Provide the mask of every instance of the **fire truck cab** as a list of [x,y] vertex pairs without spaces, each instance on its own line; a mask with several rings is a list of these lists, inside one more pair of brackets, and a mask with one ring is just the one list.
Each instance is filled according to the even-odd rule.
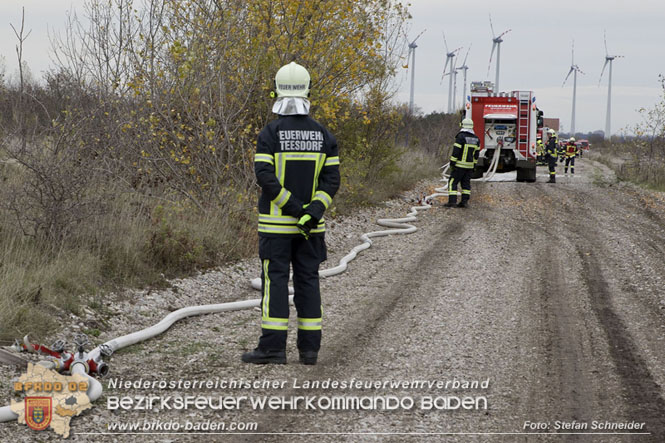
[[492,82],[471,82],[471,92],[466,108],[466,116],[472,119],[474,123],[474,129],[480,140],[480,149],[478,162],[474,171],[474,177],[480,177],[487,171],[496,150],[500,148],[497,172],[517,171],[517,181],[536,182],[536,160],[537,112],[533,91],[515,91],[495,94],[492,90],[493,86]]

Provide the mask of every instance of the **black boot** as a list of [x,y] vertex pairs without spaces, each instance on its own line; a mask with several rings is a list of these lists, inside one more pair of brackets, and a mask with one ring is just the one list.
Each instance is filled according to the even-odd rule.
[[556,183],[556,180],[554,175],[551,175],[549,181],[546,183]]
[[300,351],[299,354],[299,360],[301,364],[306,365],[314,365],[317,363],[317,359],[318,353],[315,351]]
[[448,202],[444,205],[442,206],[447,207],[453,207],[456,205],[457,201],[457,195],[450,195],[449,198]]
[[242,357],[242,361],[246,363],[259,364],[286,364],[286,355],[285,351],[263,351],[257,348],[252,351],[247,352],[243,353]]
[[457,206],[457,207],[462,208],[466,208],[467,206],[467,202],[466,200],[462,200]]

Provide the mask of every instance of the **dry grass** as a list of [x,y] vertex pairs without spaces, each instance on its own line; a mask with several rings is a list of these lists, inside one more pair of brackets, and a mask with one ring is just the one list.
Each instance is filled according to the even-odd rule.
[[[400,152],[397,156],[393,167],[388,172],[369,181],[365,179],[359,171],[343,180],[342,187],[335,199],[335,208],[336,213],[344,214],[353,211],[355,207],[377,204],[398,195],[402,192],[412,188],[418,182],[426,178],[433,178],[440,175],[440,167],[445,161],[431,153],[416,149],[408,149]],[[340,168],[345,168],[344,163]]]
[[[104,310],[104,293],[123,287],[165,286],[170,277],[182,276],[256,253],[256,214],[254,201],[228,201],[225,206],[204,214],[186,203],[165,201],[119,190],[113,190],[114,201],[108,202],[107,210],[78,224],[72,235],[58,244],[40,237],[24,236],[11,213],[0,209],[0,342],[7,342],[29,333],[36,338],[49,342],[48,337],[63,321],[67,322],[70,313],[79,313],[81,305]],[[336,206],[332,214],[350,212],[358,205],[374,204],[397,195],[424,178],[437,177],[442,159],[414,149],[400,153],[390,172],[370,183],[362,183],[364,191],[352,198],[342,190],[335,199]],[[4,175],[6,181],[20,169]],[[351,176],[359,184],[363,179]]]
[[657,157],[650,160],[644,156],[636,156],[630,145],[626,144],[618,144],[614,143],[603,147],[588,154],[591,159],[601,162],[613,170],[616,174],[618,179],[631,182],[655,191],[665,192],[665,158]]
[[95,300],[103,299],[103,293],[118,287],[164,286],[167,278],[187,275],[195,270],[209,268],[254,252],[255,240],[255,223],[236,216],[219,217],[220,211],[210,215],[200,214],[184,206],[172,205],[151,205],[135,196],[119,198],[111,212],[79,227],[74,238],[60,245],[47,244],[44,240],[23,236],[8,213],[0,211],[0,341],[5,342],[29,333],[38,337],[46,337],[70,312],[77,313],[81,303],[90,304]]

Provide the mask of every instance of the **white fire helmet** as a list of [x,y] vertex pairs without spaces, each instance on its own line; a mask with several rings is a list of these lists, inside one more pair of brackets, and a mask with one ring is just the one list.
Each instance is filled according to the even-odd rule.
[[464,129],[473,129],[473,120],[469,118],[464,118],[462,121],[460,126]]
[[294,62],[291,62],[278,70],[275,76],[275,89],[278,97],[298,97],[307,98],[310,90],[310,76],[307,70],[302,66]]

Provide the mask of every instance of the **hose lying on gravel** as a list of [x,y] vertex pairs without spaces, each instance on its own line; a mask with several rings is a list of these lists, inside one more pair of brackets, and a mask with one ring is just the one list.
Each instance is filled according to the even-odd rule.
[[[169,314],[156,324],[136,332],[113,339],[95,348],[87,354],[87,359],[98,359],[104,347],[114,352],[123,348],[151,338],[162,333],[172,326],[176,321],[192,316],[259,307],[261,302],[260,298],[243,301],[186,307],[175,311]],[[340,260],[337,266],[320,271],[319,276],[326,277],[336,275],[346,271],[349,262],[356,258],[359,252],[369,248],[372,243],[372,238],[401,234],[410,234],[416,231],[416,227],[408,223],[416,221],[418,211],[425,210],[431,208],[430,201],[434,198],[441,195],[448,195],[445,188],[436,188],[436,193],[425,197],[423,205],[411,207],[411,211],[403,218],[385,218],[377,220],[377,224],[390,229],[365,233],[360,236],[362,243],[356,246],[345,256]],[[89,386],[87,394],[91,402],[96,401],[102,394],[102,384],[88,374],[83,364],[72,364],[71,373],[86,375],[89,380]],[[19,417],[8,406],[0,407],[0,423],[15,420]],[[251,281],[252,288],[261,290],[261,278],[256,278]],[[49,368],[53,367],[52,362],[45,361],[38,363]],[[293,302],[293,296],[289,296],[289,302]],[[288,289],[292,294],[292,288]]]
[[[95,348],[87,354],[87,359],[97,359],[100,355],[102,347],[106,346],[113,352],[136,343],[146,340],[162,333],[172,326],[175,322],[191,316],[260,307],[261,299],[187,307],[175,311],[169,314],[156,324],[147,328],[111,340]],[[418,229],[414,226],[407,223],[417,220],[417,211],[430,209],[429,203],[412,207],[410,212],[404,218],[386,218],[377,220],[377,224],[391,229],[369,232],[361,236],[362,243],[353,248],[350,252],[340,260],[337,266],[319,272],[319,276],[326,277],[336,275],[346,271],[349,262],[356,258],[358,253],[370,247],[372,243],[371,238],[397,234],[410,234]],[[102,390],[101,383],[87,374],[83,365],[72,364],[71,372],[88,376],[90,382],[87,394],[92,403],[101,396]],[[8,406],[0,407],[0,423],[17,419],[17,415]],[[259,277],[251,281],[253,288],[260,290],[262,285]],[[53,369],[52,362],[44,361],[39,364]],[[293,302],[293,296],[289,296],[289,302]]]

